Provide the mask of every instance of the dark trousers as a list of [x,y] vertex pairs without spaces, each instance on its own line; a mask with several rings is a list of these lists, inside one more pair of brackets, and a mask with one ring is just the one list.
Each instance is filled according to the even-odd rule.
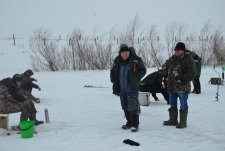
[[196,78],[193,80],[193,84],[194,88],[193,92],[200,93],[201,93],[201,87],[199,78]]

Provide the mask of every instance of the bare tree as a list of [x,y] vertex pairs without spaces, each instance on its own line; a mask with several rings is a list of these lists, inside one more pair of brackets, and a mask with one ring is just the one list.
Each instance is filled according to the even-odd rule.
[[121,43],[125,43],[129,45],[135,46],[137,42],[138,37],[142,37],[140,36],[144,33],[142,32],[140,32],[141,24],[140,19],[138,15],[136,15],[128,24],[126,28],[126,32],[125,33],[121,33],[119,37],[120,37],[120,41]]
[[195,53],[200,54],[199,52],[198,43],[198,39],[197,41],[198,37],[193,33],[190,33],[189,36],[186,37],[186,43],[185,41],[186,46],[190,51],[194,51]]
[[72,68],[74,70],[78,69],[81,70],[85,70],[86,68],[86,62],[84,56],[85,50],[87,47],[88,39],[89,38],[84,36],[82,30],[78,28],[77,27],[69,37],[69,48],[71,52]]
[[214,61],[217,65],[221,65],[225,63],[225,44],[222,37],[221,32],[221,31],[219,28],[218,31],[217,29],[213,35],[212,44],[213,55],[215,56],[215,61]]
[[148,58],[152,60],[153,64],[153,66],[160,67],[162,63],[163,60],[162,59],[161,55],[159,55],[160,50],[163,50],[160,48],[160,44],[158,42],[157,36],[158,38],[157,30],[155,25],[151,25],[153,26],[150,26],[148,34],[149,47],[148,47],[151,58]]
[[186,30],[186,25],[184,23],[180,23],[180,24],[176,22],[174,22],[172,23],[168,25],[167,25],[165,34],[165,38],[167,49],[168,55],[169,57],[173,55],[173,50],[175,46],[178,41],[183,41],[184,34]]
[[211,57],[212,53],[213,53],[211,48],[210,47],[209,36],[210,38],[211,32],[211,22],[212,21],[208,20],[203,27],[200,32],[200,35],[198,41],[199,39],[199,49],[200,55],[202,58],[202,59],[203,64],[207,64],[205,63],[209,61],[206,61]]
[[30,47],[32,51],[30,55],[31,55],[32,61],[32,65],[35,70],[48,70],[55,71],[59,70],[58,66],[57,65],[57,48],[58,48],[56,43],[50,40],[50,33],[45,29],[41,28],[33,31],[33,35],[30,39]]
[[104,36],[101,36],[96,39],[95,38],[94,43],[90,44],[89,48],[85,55],[86,61],[90,68],[92,69],[96,69],[100,70],[110,68],[113,57],[112,59],[112,39],[111,35],[108,41],[108,44],[107,42],[103,42],[104,38]]
[[136,54],[142,58],[147,67],[156,67],[161,66],[165,59],[173,55],[175,46],[178,41],[183,41],[189,50],[196,52],[199,56],[203,58],[203,64],[205,65],[215,63],[220,64],[225,62],[225,46],[221,30],[216,30],[212,35],[211,28],[211,20],[207,21],[200,32],[200,36],[198,36],[194,33],[190,33],[188,38],[186,35],[186,25],[183,23],[173,22],[167,25],[165,32],[165,43],[159,40],[158,32],[155,24],[148,27],[147,33],[142,30],[139,16],[137,14],[128,24],[125,31],[118,34],[117,35],[113,32],[101,35],[94,34],[91,38],[89,35],[84,35],[83,31],[79,28],[75,28],[71,34],[69,34],[66,40],[67,45],[61,41],[65,39],[51,39],[51,34],[45,29],[41,28],[33,31],[33,35],[30,39],[30,47],[32,51],[30,55],[32,62],[32,66],[35,71],[46,70],[54,71],[63,70],[84,70],[91,69],[98,70],[107,69],[112,66],[113,60],[118,53],[118,48],[121,43],[125,43],[136,48]]
[[69,58],[71,58],[71,54],[69,50],[70,49],[68,49],[65,47],[61,49],[60,53],[57,53],[57,58],[58,66],[59,70],[71,70],[72,60]]

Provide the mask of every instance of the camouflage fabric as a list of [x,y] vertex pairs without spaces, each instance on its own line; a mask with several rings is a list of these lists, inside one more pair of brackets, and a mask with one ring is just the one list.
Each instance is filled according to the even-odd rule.
[[35,102],[37,101],[37,98],[32,95],[30,91],[25,90],[21,88],[19,90],[22,95],[23,93],[23,97],[24,96],[28,99]]
[[33,78],[28,76],[29,75],[27,75],[23,73],[22,75],[23,81],[21,88],[26,91],[30,92],[31,94],[32,88],[38,89],[38,85],[37,85],[34,83],[32,82],[37,80]]
[[[168,82],[167,86],[168,92],[189,92],[190,94],[191,89],[190,80],[191,82],[194,78],[196,74],[196,68],[195,63],[191,55],[185,53],[183,57],[178,57],[174,55],[166,61],[166,62],[162,67],[162,72],[163,70],[164,74],[168,74]],[[177,82],[179,80],[182,82]]]
[[14,98],[9,92],[9,90],[5,85],[1,84],[0,85],[0,113],[6,114],[13,113],[21,112],[21,116],[20,119],[21,121],[28,120],[28,117],[31,120],[36,120],[36,112],[37,112],[32,101],[30,99],[26,99],[23,101],[19,101]]

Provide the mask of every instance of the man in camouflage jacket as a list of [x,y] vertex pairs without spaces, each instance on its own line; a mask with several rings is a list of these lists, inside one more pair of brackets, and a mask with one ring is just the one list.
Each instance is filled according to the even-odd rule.
[[[168,75],[167,88],[167,89],[169,93],[169,100],[170,104],[169,113],[170,118],[168,121],[164,121],[163,125],[176,125],[177,128],[184,128],[188,125],[186,125],[188,109],[188,102],[187,104],[188,96],[189,92],[190,93],[191,89],[190,80],[191,82],[194,78],[196,74],[196,67],[193,59],[191,55],[185,53],[186,47],[185,49],[185,44],[181,42],[178,42],[174,50],[175,54],[170,58],[166,61],[166,62],[162,67],[162,71],[166,74]],[[177,120],[178,114],[177,104],[177,101],[178,97],[180,101],[180,121],[178,124]]]
[[139,114],[138,109],[139,111],[138,91],[140,90],[140,83],[141,79],[146,73],[146,69],[141,58],[136,55],[134,50],[131,48],[127,48],[129,47],[125,44],[121,44],[120,46],[119,55],[115,58],[113,66],[110,72],[110,77],[113,84],[113,93],[119,95],[120,97],[122,109],[124,110],[125,115],[127,122],[126,124],[121,127],[124,129],[131,129],[132,132],[136,132],[138,131],[139,121]]
[[41,89],[37,84],[33,83],[33,81],[37,82],[37,80],[31,77],[33,75],[33,71],[30,69],[27,70],[23,73],[21,74],[23,79],[23,81],[21,86],[22,92],[23,90],[24,95],[28,96],[31,100],[37,103],[40,103],[40,99],[33,96],[32,93],[32,89],[34,88],[39,90],[40,92],[41,90]]

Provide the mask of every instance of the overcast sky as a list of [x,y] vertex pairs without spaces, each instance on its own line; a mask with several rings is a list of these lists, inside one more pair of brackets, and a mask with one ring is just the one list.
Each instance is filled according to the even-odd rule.
[[15,34],[22,37],[29,37],[32,33],[33,29],[43,27],[49,30],[54,35],[67,35],[77,27],[82,28],[86,34],[93,34],[94,30],[97,33],[104,33],[108,32],[113,28],[117,31],[122,31],[133,18],[138,15],[143,28],[147,28],[150,24],[156,24],[160,32],[164,32],[166,25],[176,21],[179,23],[184,23],[188,25],[188,31],[199,31],[210,18],[213,28],[218,28],[221,24],[224,34],[225,32],[225,0],[0,0],[0,38]]

